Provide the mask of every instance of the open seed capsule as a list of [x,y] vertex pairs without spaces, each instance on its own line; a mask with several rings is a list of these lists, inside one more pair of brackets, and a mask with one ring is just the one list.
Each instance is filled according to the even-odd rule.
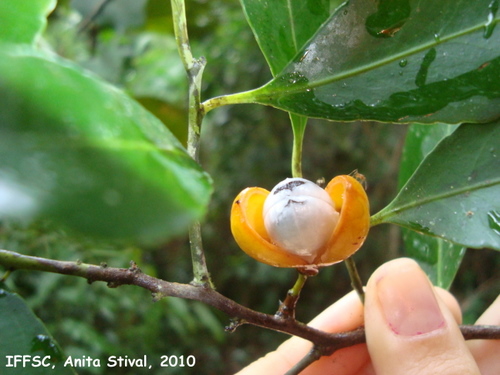
[[345,174],[332,179],[324,190],[312,182],[304,179],[287,179],[278,184],[271,192],[257,187],[244,189],[236,198],[233,204],[231,214],[231,230],[238,245],[250,256],[264,263],[278,267],[290,267],[303,268],[309,266],[324,266],[339,262],[347,258],[361,247],[369,230],[369,206],[368,199],[362,185],[355,179]]

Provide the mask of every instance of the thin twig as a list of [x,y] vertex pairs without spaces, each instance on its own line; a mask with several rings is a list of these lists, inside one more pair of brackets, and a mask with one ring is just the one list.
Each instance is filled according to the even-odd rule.
[[309,353],[305,356],[295,365],[288,371],[287,371],[285,375],[298,375],[310,365],[316,361],[320,359],[323,354],[320,348],[316,346],[313,346]]
[[[201,126],[204,116],[204,110],[201,104],[201,93],[202,76],[206,62],[205,58],[196,59],[193,57],[189,41],[187,26],[185,4],[183,0],[171,0],[173,17],[174,31],[179,54],[187,74],[189,83],[188,102],[188,129],[187,152],[195,161],[199,163],[200,140]],[[201,226],[199,222],[194,222],[189,229],[189,235],[194,278],[192,283],[208,287],[213,287],[204,252],[202,243]]]
[[106,7],[112,0],[101,0],[87,16],[79,23],[78,28],[78,32],[81,33],[86,30],[97,17],[103,12]]
[[[325,347],[314,345],[310,352],[306,355],[284,375],[298,375],[311,364],[318,360],[323,356],[331,356],[336,351],[344,347],[335,346]],[[465,340],[483,339],[500,340],[500,326],[484,325],[461,325],[460,328],[462,334]],[[364,328],[359,328],[348,333],[351,335],[352,342],[365,343],[366,341],[365,332]]]
[[345,260],[345,264],[347,268],[351,281],[351,285],[353,288],[357,293],[362,303],[364,304],[365,295],[363,287],[363,284],[360,277],[355,263],[353,257],[352,259],[352,256],[346,259]]
[[193,278],[192,285],[199,285],[207,287],[214,288],[210,275],[207,264],[202,242],[201,225],[199,221],[195,221],[189,228],[189,236],[194,279]]
[[295,319],[295,312],[297,303],[300,297],[300,293],[307,280],[308,276],[300,272],[299,271],[298,277],[293,287],[288,291],[285,299],[280,305],[278,310],[274,316],[284,319]]
[[[131,268],[117,268],[87,264],[79,262],[61,261],[25,255],[5,250],[0,250],[0,264],[8,270],[34,270],[76,276],[84,278],[91,282],[102,281],[107,283],[109,287],[117,287],[123,285],[134,285],[146,289],[152,293],[155,301],[168,296],[200,301],[207,304],[245,323],[303,338],[322,348],[322,354],[329,355],[339,349],[366,342],[363,327],[352,331],[337,333],[327,333],[309,326],[294,319],[281,319],[274,316],[249,309],[222,295],[213,289],[198,285],[183,284],[165,281],[145,274],[132,262]],[[500,339],[500,326],[459,326],[465,339]]]
[[[330,356],[338,350],[347,347],[342,345],[338,345],[339,343],[332,342],[331,346],[323,346],[315,344],[311,350],[296,364],[284,375],[297,375],[299,374],[310,365],[321,358],[323,356]],[[366,343],[366,340],[364,326],[348,332],[353,343],[351,346],[362,343]]]
[[38,257],[25,255],[5,250],[0,250],[0,264],[9,270],[31,270],[48,272],[81,277],[87,279],[90,283],[98,281],[106,282],[108,286],[114,288],[123,285],[134,285],[145,289],[151,292],[155,301],[168,296],[200,301],[209,305],[225,313],[230,317],[238,318],[246,323],[304,338],[319,345],[329,347],[333,345],[340,345],[339,348],[353,345],[361,342],[349,332],[331,334],[310,327],[294,319],[281,319],[274,316],[249,309],[222,295],[215,290],[201,285],[184,284],[166,281],[145,274],[132,262],[130,268],[117,268],[93,265],[80,262],[61,261]]

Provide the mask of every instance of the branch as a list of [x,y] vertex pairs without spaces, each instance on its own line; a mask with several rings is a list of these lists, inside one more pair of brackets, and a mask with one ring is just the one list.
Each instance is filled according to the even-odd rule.
[[112,0],[101,0],[87,16],[79,23],[78,30],[80,33],[86,30],[97,17],[103,12],[106,7]]
[[[90,283],[98,281],[107,282],[109,287],[114,288],[123,285],[134,285],[145,289],[151,292],[155,301],[168,296],[200,301],[209,305],[223,312],[229,316],[238,320],[234,328],[241,324],[249,324],[303,338],[314,343],[314,358],[318,358],[318,351],[323,355],[330,355],[337,350],[365,342],[365,332],[363,327],[352,331],[337,333],[327,333],[311,327],[294,319],[283,319],[273,315],[266,314],[249,309],[224,296],[213,289],[202,285],[182,284],[163,280],[144,274],[133,261],[129,268],[114,268],[103,265],[99,266],[78,262],[61,261],[38,257],[25,255],[5,250],[0,250],[0,264],[10,271],[23,269],[41,271],[81,277],[87,279]],[[460,329],[465,339],[500,339],[500,326],[485,326],[461,325]]]
[[295,365],[288,371],[287,371],[285,375],[297,375],[299,374],[304,370],[311,364],[320,359],[324,354],[322,354],[321,349],[316,346],[313,346],[309,353],[305,356]]
[[[172,0],[171,2],[175,37],[179,54],[187,75],[189,83],[188,102],[188,130],[187,153],[199,164],[200,138],[201,126],[204,116],[204,112],[201,102],[201,95],[202,76],[206,62],[205,58],[196,59],[193,57],[189,41],[187,26],[185,5],[184,0]],[[213,288],[213,286],[208,269],[202,243],[201,227],[199,222],[195,221],[189,228],[189,235],[194,278],[193,283]]]
[[351,285],[358,295],[362,303],[364,304],[365,296],[364,290],[363,288],[363,284],[359,275],[356,265],[352,256],[348,257],[350,258],[345,259],[345,264],[347,268],[351,281]]

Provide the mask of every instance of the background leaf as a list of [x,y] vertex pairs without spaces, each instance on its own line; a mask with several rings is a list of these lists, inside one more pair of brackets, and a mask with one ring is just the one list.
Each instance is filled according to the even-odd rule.
[[471,124],[463,124],[452,134],[441,141],[425,159],[397,196],[388,206],[372,217],[372,224],[388,222],[397,224],[430,235],[437,236],[461,245],[473,248],[487,247],[500,250],[500,203],[498,199],[500,195],[500,159],[498,154],[500,149],[500,121],[479,126]]
[[389,0],[373,1],[362,0],[349,2],[337,10],[286,68],[264,87],[234,96],[232,102],[255,102],[269,105],[309,117],[317,117],[340,121],[363,120],[374,120],[390,122],[441,122],[450,123],[491,121],[500,116],[500,59],[499,55],[500,31],[495,27],[498,22],[498,1],[484,0],[475,1]]
[[0,2],[0,40],[5,42],[16,43],[22,43],[31,44],[35,42],[39,35],[46,25],[46,17],[54,8],[56,4],[56,0],[34,0],[26,1],[4,0]]
[[[466,248],[442,239],[425,235],[406,228],[402,228],[402,235],[406,254],[410,257],[418,261],[420,265],[428,275],[433,284],[446,289],[449,288],[453,280],[465,254]],[[459,126],[443,124],[438,124],[432,126],[417,124],[412,124],[409,128],[407,133],[400,166],[399,183],[399,190],[403,187],[424,159],[442,139],[450,134],[458,128]]]
[[[65,359],[58,345],[49,334],[44,326],[41,322],[18,295],[0,288],[0,310],[2,313],[2,319],[0,319],[0,329],[2,340],[0,340],[0,358],[2,358],[2,374],[23,374],[30,375],[52,373],[58,375],[77,374],[69,367],[62,367]],[[27,355],[33,360],[35,356],[40,356],[40,360],[49,355],[51,360],[44,362],[51,367],[40,366],[34,367],[31,362],[25,366],[21,363],[17,363],[15,367],[7,367],[8,361],[6,356]],[[14,360],[11,358],[10,365],[14,366]]]
[[0,53],[0,185],[0,216],[29,221],[39,217],[50,218],[61,224],[87,234],[101,237],[150,243],[164,240],[185,230],[191,221],[203,215],[211,193],[211,180],[187,154],[180,144],[164,125],[125,94],[67,62],[47,57],[28,49],[3,47]]
[[92,22],[100,26],[111,26],[120,32],[124,32],[127,28],[140,26],[144,23],[145,17],[144,10],[144,6],[147,0],[129,0],[109,1],[97,15],[95,10],[102,6],[102,0],[71,0],[72,6],[83,16],[85,20],[92,18]]
[[[323,22],[329,17],[331,7],[339,5],[342,1],[321,0],[317,1],[289,0],[278,0],[270,2],[247,0],[240,0],[246,16],[261,50],[265,57],[273,76],[280,72],[314,34]],[[302,144],[307,121],[306,117],[290,113],[290,119],[294,135],[294,141],[296,145]],[[302,175],[301,165],[296,163],[301,161],[302,155],[292,155],[292,175]]]
[[321,0],[317,1],[289,0],[277,0],[270,2],[247,0],[240,0],[251,28],[272,72],[273,76],[280,72],[314,34],[321,25],[330,15],[331,8],[339,5],[342,1]]

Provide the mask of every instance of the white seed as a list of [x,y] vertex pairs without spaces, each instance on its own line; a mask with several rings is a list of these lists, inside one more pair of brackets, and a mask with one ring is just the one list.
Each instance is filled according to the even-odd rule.
[[332,201],[327,192],[313,182],[300,178],[288,178],[278,184],[274,187],[265,201],[263,213],[265,227],[272,241],[276,245],[302,257],[307,260],[313,260],[318,250],[327,242],[337,225],[339,214],[335,209]]

